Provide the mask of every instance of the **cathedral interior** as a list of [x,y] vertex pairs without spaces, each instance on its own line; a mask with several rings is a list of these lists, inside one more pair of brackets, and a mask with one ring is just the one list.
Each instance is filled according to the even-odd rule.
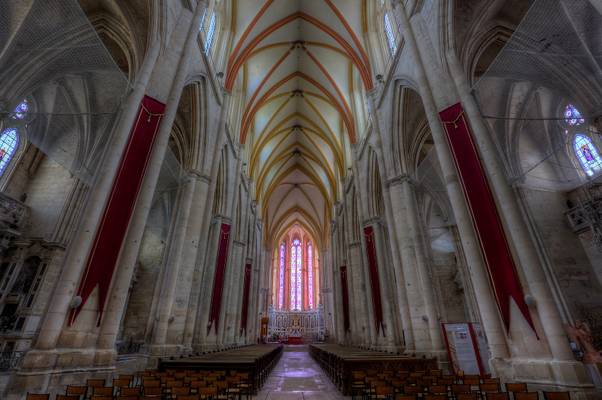
[[602,397],[602,0],[0,0],[0,399],[12,400],[390,399],[395,400],[581,400]]

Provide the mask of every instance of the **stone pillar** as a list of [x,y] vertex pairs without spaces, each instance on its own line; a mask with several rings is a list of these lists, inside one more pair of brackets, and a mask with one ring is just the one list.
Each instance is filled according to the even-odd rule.
[[367,283],[369,278],[364,274],[363,267],[363,259],[360,241],[349,244],[347,262],[349,293],[351,332],[352,339],[354,344],[368,345],[374,343],[373,326],[373,314],[370,308],[371,300],[367,295]]
[[501,320],[489,281],[488,273],[485,266],[466,203],[458,179],[442,125],[438,115],[438,111],[427,79],[424,65],[409,21],[404,7],[399,7],[400,25],[403,36],[406,41],[409,53],[414,57],[416,64],[416,77],[428,122],[435,145],[435,149],[444,174],[444,180],[446,188],[456,219],[464,250],[475,288],[475,294],[478,301],[484,329],[486,333],[492,360],[492,367],[497,373],[512,374],[507,371],[502,371],[504,360],[509,356],[504,329]]
[[445,355],[443,345],[441,334],[441,328],[439,322],[439,313],[437,312],[430,273],[430,265],[428,257],[425,253],[424,240],[419,219],[419,209],[418,209],[414,184],[408,179],[404,179],[402,185],[407,205],[407,212],[408,224],[411,238],[414,242],[414,249],[416,257],[416,265],[422,294],[424,301],[426,316],[428,319],[429,334],[431,342],[431,351],[441,357]]
[[394,200],[398,208],[401,198],[397,197],[394,199],[389,185],[383,185],[383,197],[386,204],[385,210],[387,215],[387,219],[390,223],[389,226],[391,250],[393,254],[393,258],[392,262],[394,270],[395,276],[393,280],[395,284],[395,291],[401,323],[401,329],[404,347],[406,351],[415,351],[414,335],[412,327],[410,311],[406,287],[406,280],[402,271],[402,258],[399,252],[401,246],[397,232],[401,229],[401,225],[398,220],[401,213],[398,209],[393,208]]
[[504,220],[508,239],[511,241],[518,257],[519,265],[524,274],[525,284],[535,299],[538,316],[552,355],[555,361],[567,363],[574,365],[555,368],[574,368],[574,371],[555,371],[555,378],[565,383],[572,384],[578,383],[583,372],[583,366],[576,362],[570,348],[560,313],[554,299],[532,238],[518,204],[515,194],[505,178],[504,170],[497,155],[495,146],[491,140],[488,130],[481,116],[474,97],[470,95],[469,87],[461,67],[455,55],[451,52],[447,54],[451,72],[473,132],[473,137],[478,148],[480,156],[493,190],[501,216]]
[[148,215],[150,211],[157,183],[166,153],[173,124],[179,105],[180,99],[188,73],[190,59],[198,34],[198,26],[204,7],[198,2],[194,13],[188,21],[188,29],[181,50],[176,72],[172,82],[166,105],[165,114],[160,124],[147,167],[138,195],[136,204],[118,261],[118,266],[113,280],[110,297],[117,299],[122,298],[123,305],[119,300],[115,301],[115,307],[106,310],[100,330],[99,347],[103,349],[113,348],[119,327],[114,325],[116,321],[121,321],[121,316],[125,310],[125,300],[137,258]]
[[59,280],[55,288],[35,343],[32,355],[38,350],[50,350],[55,348],[60,334],[64,325],[71,301],[82,273],[85,268],[88,255],[95,237],[97,228],[113,185],[114,179],[136,118],[149,81],[160,51],[160,43],[155,42],[149,49],[138,74],[134,87],[120,116],[120,121],[113,137],[110,148],[115,151],[108,151],[97,175],[97,180],[91,190],[86,210],[83,214],[78,232],[74,237],[69,248]]

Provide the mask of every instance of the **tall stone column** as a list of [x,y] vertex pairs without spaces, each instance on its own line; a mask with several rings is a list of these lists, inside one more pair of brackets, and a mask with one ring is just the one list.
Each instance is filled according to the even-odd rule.
[[450,70],[474,134],[475,141],[485,169],[493,190],[501,216],[505,221],[505,228],[516,252],[520,266],[525,278],[525,285],[530,291],[536,301],[536,309],[552,355],[555,360],[573,365],[575,372],[565,371],[562,377],[556,376],[569,384],[576,383],[583,367],[576,362],[569,345],[559,310],[555,302],[540,259],[529,231],[518,204],[515,194],[505,178],[504,170],[497,155],[495,146],[491,140],[488,130],[481,116],[474,97],[470,94],[469,87],[461,67],[455,55],[450,52],[447,56],[450,66]]
[[438,158],[445,175],[444,179],[445,185],[456,219],[467,261],[470,268],[484,329],[486,333],[492,359],[493,369],[499,373],[512,374],[508,371],[502,371],[504,362],[509,355],[505,334],[489,281],[488,275],[474,230],[469,212],[460,186],[451,155],[439,117],[432,92],[427,79],[424,65],[409,21],[404,6],[399,6],[399,19],[401,31],[406,42],[409,53],[413,56],[416,64],[416,78]]
[[174,303],[176,289],[183,250],[187,237],[187,227],[196,185],[196,180],[193,176],[188,176],[181,186],[176,207],[176,215],[173,228],[169,240],[169,246],[167,256],[164,261],[163,267],[160,293],[156,316],[156,322],[154,326],[151,350],[152,354],[162,355],[170,352],[166,347],[168,325],[172,316],[172,307]]
[[383,227],[380,220],[371,224],[374,230],[375,240],[377,255],[377,262],[383,318],[383,322],[385,327],[381,333],[383,337],[384,346],[386,350],[392,350],[396,351],[400,350],[398,345],[401,341],[398,335],[394,318],[392,308],[396,306],[396,299],[392,291],[395,289],[392,284],[393,278],[391,275],[392,269],[388,264],[384,248],[384,239],[382,231]]
[[[165,114],[159,127],[145,174],[138,195],[136,204],[118,261],[118,265],[111,289],[111,297],[125,299],[133,273],[146,223],[167,149],[170,136],[182,93],[189,70],[189,63],[198,33],[198,24],[204,9],[202,3],[197,3],[194,13],[190,17],[182,16],[183,22],[187,22],[187,30],[183,37],[183,42],[179,43],[182,39],[174,33],[174,45],[181,45],[177,67],[170,89],[166,104]],[[126,305],[118,304],[119,300],[115,302],[116,307],[111,310],[107,309],[101,325],[99,343],[101,349],[105,351],[113,347],[110,342],[116,339],[118,328],[109,321],[120,321]],[[156,75],[156,80],[165,78]]]
[[348,249],[347,266],[349,283],[349,293],[351,328],[351,334],[354,344],[371,345],[375,343],[375,337],[373,333],[374,320],[372,310],[369,308],[372,302],[367,293],[368,289],[367,284],[369,278],[364,273],[363,257],[361,247],[362,243],[359,241],[348,245]]
[[[71,243],[65,260],[64,265],[51,299],[37,339],[30,354],[25,357],[36,355],[36,359],[40,357],[39,351],[50,350],[55,348],[69,311],[69,306],[74,294],[81,275],[85,268],[88,255],[95,237],[96,231],[113,185],[114,179],[118,169],[142,100],[160,51],[160,43],[157,41],[149,48],[136,79],[133,91],[129,96],[120,117],[118,126],[112,139],[112,145],[107,147],[113,149],[105,154],[105,158],[98,172],[95,184],[91,189],[86,210],[83,214],[78,231]],[[38,359],[35,364],[40,364]],[[23,365],[27,365],[26,359]]]
[[391,200],[395,226],[398,232],[399,244],[403,274],[409,309],[411,329],[413,334],[414,346],[414,350],[419,353],[429,353],[431,349],[431,345],[430,330],[427,321],[423,318],[427,316],[426,307],[422,291],[422,286],[418,272],[418,267],[415,249],[415,245],[410,228],[409,217],[408,202],[405,193],[405,187],[408,176],[403,176],[390,181],[389,188],[391,195]]
[[[395,284],[395,291],[401,323],[401,328],[404,347],[407,352],[415,351],[414,335],[412,326],[410,309],[406,287],[406,279],[403,274],[402,257],[400,253],[401,244],[398,233],[401,228],[400,219],[401,213],[399,209],[401,198],[397,197],[393,198],[393,194],[388,183],[388,186],[383,188],[383,197],[386,204],[385,210],[387,215],[387,220],[390,221],[389,227],[391,248],[393,254],[393,258],[392,262],[395,274],[393,281]],[[394,200],[396,208],[393,208]]]
[[430,274],[429,258],[425,253],[424,240],[419,219],[419,215],[414,184],[408,179],[404,179],[402,185],[405,196],[404,200],[407,204],[407,220],[411,238],[414,242],[414,249],[416,257],[416,265],[422,294],[424,301],[426,316],[428,319],[429,334],[431,342],[431,351],[440,356],[444,356],[444,351],[439,322],[439,314],[436,308],[432,282]]
[[174,321],[168,332],[168,340],[174,341],[174,336],[179,335],[181,330],[182,339],[181,342],[186,351],[190,351],[192,344],[192,325],[189,320],[194,310],[190,308],[194,289],[194,285],[199,283],[194,278],[197,268],[197,259],[202,246],[203,238],[201,234],[204,225],[209,225],[205,220],[209,187],[209,178],[205,176],[201,176],[195,175],[196,180],[195,191],[191,206],[188,223],[185,244],[182,250],[182,255],[180,271],[178,279],[178,288],[175,299],[175,308],[173,312]]

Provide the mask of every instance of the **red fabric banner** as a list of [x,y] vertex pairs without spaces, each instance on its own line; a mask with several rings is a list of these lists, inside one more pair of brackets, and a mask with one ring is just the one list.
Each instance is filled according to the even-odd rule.
[[216,264],[210,310],[209,320],[207,328],[207,335],[211,329],[215,324],[215,332],[217,333],[221,304],[228,254],[229,241],[231,226],[225,223],[222,223],[220,229],[220,237],[216,263]]
[[114,182],[108,202],[105,207],[86,266],[84,274],[79,286],[77,293],[82,299],[81,305],[70,312],[69,325],[72,325],[94,289],[99,288],[98,318],[97,325],[101,319],[112,278],[121,248],[134,208],[156,136],[165,108],[164,104],[152,98],[145,96],[142,101],[138,116],[133,127]]
[[507,330],[510,324],[510,298],[513,298],[524,317],[531,327],[535,331],[532,319],[524,299],[524,295],[495,201],[473,140],[472,135],[461,104],[458,103],[440,112],[440,117],[444,125],[447,136],[464,193],[467,200],[473,223],[488,270],[490,279],[494,290],[498,306]]
[[373,303],[373,307],[377,332],[379,332],[381,327],[383,327],[383,316],[378,269],[378,265],[373,226],[365,226],[364,232],[369,269],[369,273]]
[[241,325],[240,332],[242,335],[243,329],[246,333],[247,329],[248,311],[250,289],[251,279],[251,271],[252,267],[250,263],[245,264],[244,276],[243,293],[242,301],[241,320]]
[[341,266],[340,269],[341,284],[342,292],[343,316],[344,320],[344,331],[346,332],[350,331],[350,325],[349,302],[348,286],[347,277],[347,266]]

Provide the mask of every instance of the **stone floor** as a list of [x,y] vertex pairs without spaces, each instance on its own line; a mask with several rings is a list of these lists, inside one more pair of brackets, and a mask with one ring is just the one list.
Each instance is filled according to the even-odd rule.
[[319,366],[309,355],[307,346],[286,346],[281,358],[269,377],[256,399],[261,400],[310,400],[317,399],[334,400],[351,398],[342,396],[323,371]]

